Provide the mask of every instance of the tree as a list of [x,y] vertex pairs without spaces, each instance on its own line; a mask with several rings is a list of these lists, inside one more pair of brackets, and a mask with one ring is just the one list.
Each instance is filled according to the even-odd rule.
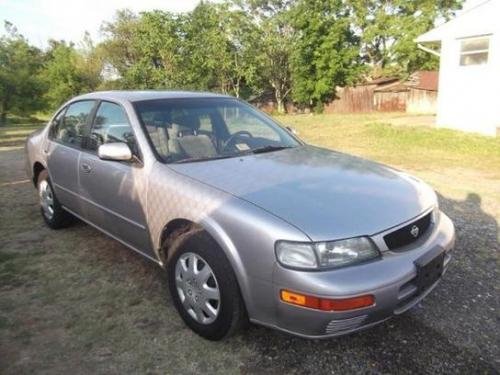
[[269,88],[272,90],[277,104],[277,109],[280,114],[286,112],[285,103],[292,89],[291,83],[290,58],[293,43],[293,30],[289,23],[287,16],[292,0],[237,0],[233,2],[244,12],[251,14],[254,23],[258,28],[255,37],[257,41],[255,45],[256,66],[260,76],[259,80],[261,91],[265,91]]
[[463,0],[446,0],[442,1],[428,0],[347,0],[346,4],[352,11],[352,20],[357,32],[361,39],[361,54],[367,64],[378,74],[390,73],[403,74],[409,74],[418,69],[432,69],[437,67],[438,63],[437,58],[418,49],[414,39],[419,35],[432,28],[437,19],[449,19],[462,4]]
[[136,37],[139,20],[138,16],[129,10],[117,10],[114,22],[107,22],[102,25],[101,31],[106,37],[105,41],[101,43],[99,47],[103,52],[103,56],[105,60],[105,65],[110,70],[116,71],[118,76],[118,88],[129,88],[134,87],[136,78],[133,72],[141,57]]
[[209,90],[211,89],[227,93],[229,90],[229,78],[232,74],[231,47],[225,28],[225,18],[227,15],[226,10],[216,4],[212,4],[205,2],[200,2],[188,16],[185,29],[185,55],[187,66],[185,73],[185,82],[188,87],[198,90]]
[[293,97],[295,101],[303,105],[314,106],[317,110],[321,111],[325,102],[331,100],[334,94],[336,86],[343,86],[356,80],[360,73],[359,40],[351,28],[350,15],[342,0],[299,0],[292,9],[290,13],[291,24],[294,28],[294,44],[292,53],[291,64],[293,87]]
[[54,109],[70,98],[79,94],[95,90],[100,84],[101,80],[102,62],[95,54],[95,47],[87,34],[84,39],[82,49],[78,51],[73,44],[62,41],[49,40],[49,48],[43,70],[43,78],[45,82],[47,90],[44,97],[50,108]]
[[222,7],[222,13],[224,30],[229,46],[229,63],[226,70],[222,74],[222,80],[223,92],[231,93],[238,97],[242,96],[246,97],[260,91],[259,62],[258,56],[256,53],[259,47],[259,30],[257,25],[253,21],[249,14],[239,9],[233,9],[229,10],[228,7]]
[[19,113],[23,114],[37,110],[43,105],[40,98],[43,91],[43,86],[39,77],[39,73],[43,60],[43,56],[40,50],[34,47],[30,46],[26,40],[11,23],[5,22],[6,35],[0,38],[0,125],[6,124],[7,113]]
[[103,28],[107,38],[102,45],[106,61],[116,69],[122,78],[122,87],[147,88],[170,88],[219,91],[240,96],[255,80],[256,73],[253,37],[255,26],[243,12],[230,9],[229,4],[216,4],[201,2],[193,11],[185,15],[160,11],[144,12],[137,16],[129,11],[119,11],[113,23],[106,24]]

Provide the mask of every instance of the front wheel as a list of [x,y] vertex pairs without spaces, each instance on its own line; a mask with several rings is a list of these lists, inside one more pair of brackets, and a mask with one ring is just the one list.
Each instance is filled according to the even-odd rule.
[[43,169],[38,176],[37,186],[39,198],[41,214],[46,224],[53,229],[60,229],[69,226],[74,220],[73,216],[63,209],[56,197],[51,183],[47,171]]
[[177,309],[183,320],[192,330],[201,336],[210,340],[219,340],[234,333],[247,322],[246,311],[240,293],[237,281],[232,268],[224,253],[213,239],[205,231],[196,231],[185,234],[169,258],[167,266],[170,293]]

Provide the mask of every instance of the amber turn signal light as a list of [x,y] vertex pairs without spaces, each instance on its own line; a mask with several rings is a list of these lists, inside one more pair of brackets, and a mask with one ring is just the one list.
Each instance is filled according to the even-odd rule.
[[320,298],[286,290],[281,290],[280,294],[281,300],[287,303],[324,311],[344,311],[357,309],[371,306],[375,304],[375,299],[373,295],[364,295],[350,298],[330,299]]

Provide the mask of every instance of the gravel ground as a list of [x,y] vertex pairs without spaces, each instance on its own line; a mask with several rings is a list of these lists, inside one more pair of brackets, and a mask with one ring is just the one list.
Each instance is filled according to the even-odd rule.
[[[320,341],[303,340],[261,327],[253,326],[235,337],[220,343],[207,342],[193,334],[183,324],[165,293],[165,282],[159,269],[88,226],[80,224],[63,231],[51,231],[44,227],[38,214],[35,192],[22,171],[22,149],[2,148],[0,155],[0,374],[34,373],[90,373],[301,373],[498,373],[500,368],[499,331],[499,280],[498,263],[499,245],[498,218],[482,210],[481,203],[482,196],[471,192],[465,200],[453,200],[440,190],[440,207],[455,221],[458,237],[453,261],[443,281],[423,303],[406,313],[372,329],[345,337]],[[477,175],[477,183],[481,185],[481,176]]]

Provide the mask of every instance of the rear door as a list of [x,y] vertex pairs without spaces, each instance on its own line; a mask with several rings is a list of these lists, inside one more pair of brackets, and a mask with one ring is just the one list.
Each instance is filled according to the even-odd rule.
[[[154,256],[146,224],[146,216],[145,211],[147,179],[145,169],[140,161],[140,154],[133,129],[123,108],[119,104],[107,101],[101,101],[95,113],[88,140],[85,144],[79,163],[79,169],[80,187],[85,206],[85,214],[92,223],[148,256]],[[98,147],[104,143],[122,142],[127,143],[136,157],[138,161],[121,161],[101,160],[97,155]]]
[[44,152],[47,153],[47,161],[49,173],[57,197],[61,204],[77,214],[82,216],[82,206],[79,193],[78,168],[78,163],[81,151],[83,141],[88,133],[90,123],[89,122],[96,103],[94,100],[85,100],[72,103],[59,112],[54,119],[50,129],[48,141],[44,148]]

